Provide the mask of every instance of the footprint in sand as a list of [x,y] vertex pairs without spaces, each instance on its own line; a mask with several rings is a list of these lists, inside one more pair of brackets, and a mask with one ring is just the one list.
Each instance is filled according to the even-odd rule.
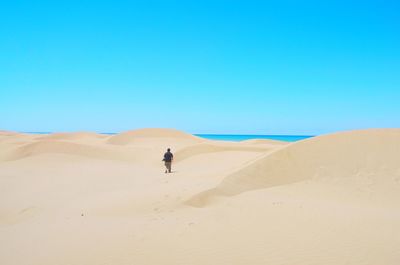
[[0,214],[4,217],[2,218],[0,218],[0,222],[1,224],[10,225],[19,223],[24,221],[34,216],[38,211],[38,210],[36,207],[32,206],[28,207],[27,207],[15,213],[4,214]]

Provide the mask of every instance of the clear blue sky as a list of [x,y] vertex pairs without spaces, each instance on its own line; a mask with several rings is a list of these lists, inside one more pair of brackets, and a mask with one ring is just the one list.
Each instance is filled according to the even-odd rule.
[[171,127],[195,133],[317,134],[342,130],[377,127],[400,127],[400,1],[218,1],[98,1],[14,1],[2,1],[0,8],[0,129],[23,131],[69,131],[86,130],[102,132],[113,132],[146,127]]

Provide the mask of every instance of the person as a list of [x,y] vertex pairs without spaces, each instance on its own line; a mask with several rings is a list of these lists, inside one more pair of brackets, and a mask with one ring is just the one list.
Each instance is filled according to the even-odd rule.
[[165,168],[166,167],[165,173],[171,173],[171,166],[173,159],[173,155],[170,150],[170,148],[168,148],[166,153],[164,154],[164,158],[163,160],[165,164]]

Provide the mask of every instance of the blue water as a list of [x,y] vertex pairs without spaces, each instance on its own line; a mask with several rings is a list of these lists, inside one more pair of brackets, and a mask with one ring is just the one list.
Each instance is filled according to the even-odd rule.
[[245,135],[215,134],[195,134],[196,136],[204,138],[213,140],[234,141],[240,141],[254,139],[266,139],[277,140],[282,141],[293,142],[309,138],[314,136],[294,135]]

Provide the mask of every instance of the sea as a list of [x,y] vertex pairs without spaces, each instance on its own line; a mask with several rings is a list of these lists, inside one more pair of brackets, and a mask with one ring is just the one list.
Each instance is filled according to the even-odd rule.
[[[235,141],[237,142],[245,140],[258,139],[268,139],[282,141],[293,142],[313,137],[315,136],[310,135],[263,135],[231,134],[193,134],[196,136],[203,138],[212,140],[231,141]],[[49,134],[52,132],[26,132],[28,133],[45,134]],[[118,133],[116,133],[104,132],[103,134],[110,135],[114,135]]]

